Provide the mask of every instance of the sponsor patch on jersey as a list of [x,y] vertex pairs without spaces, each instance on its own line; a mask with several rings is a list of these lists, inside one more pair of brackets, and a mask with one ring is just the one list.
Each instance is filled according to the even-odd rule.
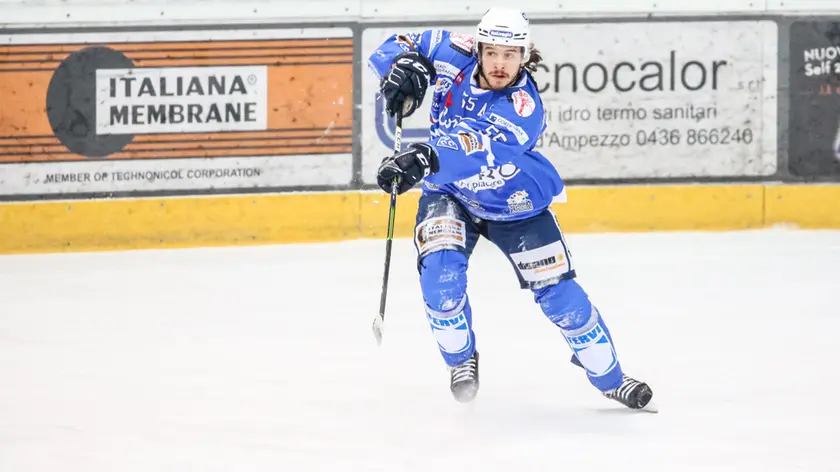
[[455,78],[455,84],[460,85],[465,77],[465,74],[462,70]]
[[452,217],[436,217],[425,220],[416,227],[415,234],[415,241],[418,251],[421,256],[436,249],[441,248],[466,247],[466,230],[464,222]]
[[440,77],[436,79],[434,92],[441,94],[448,92],[452,86],[452,80],[446,77]]
[[527,117],[533,113],[536,107],[536,104],[533,98],[527,91],[521,89],[512,93],[511,97],[515,112],[520,116]]
[[484,190],[494,190],[504,186],[507,181],[515,177],[521,170],[513,164],[506,163],[498,167],[489,167],[483,166],[479,173],[466,179],[464,179],[454,182],[457,187],[473,192],[478,192]]
[[509,120],[501,116],[494,113],[491,113],[488,118],[489,121],[494,124],[511,132],[515,137],[520,145],[524,145],[528,141],[529,137],[526,131],[521,127],[515,124]]
[[457,151],[459,150],[457,143],[451,138],[447,135],[443,135],[436,141],[436,146],[446,148]]
[[468,56],[472,56],[472,51],[474,39],[471,35],[460,33],[450,33],[450,37],[451,45],[455,50],[464,54]]
[[510,256],[525,281],[529,282],[539,282],[560,277],[570,271],[570,262],[566,256],[566,249],[562,239],[538,248],[517,253],[510,254]]
[[438,75],[444,75],[449,77],[453,79],[457,76],[461,69],[448,62],[435,60],[434,65],[435,69]]
[[476,134],[468,132],[460,131],[458,133],[458,138],[462,149],[464,150],[465,154],[469,155],[483,150],[483,146],[480,139]]

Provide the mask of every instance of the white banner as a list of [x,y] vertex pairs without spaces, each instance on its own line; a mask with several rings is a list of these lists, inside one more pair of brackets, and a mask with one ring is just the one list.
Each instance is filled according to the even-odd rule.
[[[659,22],[534,25],[534,43],[544,57],[539,71],[534,74],[546,112],[548,127],[537,147],[557,166],[563,177],[592,179],[750,176],[774,174],[777,166],[776,130],[777,108],[777,27],[773,21],[748,21],[740,22]],[[372,183],[376,164],[389,152],[390,132],[387,121],[375,113],[381,109],[373,99],[378,87],[368,71],[364,92],[365,117],[364,134],[364,181]],[[428,116],[406,119],[407,141],[424,139],[421,129],[428,127]],[[369,29],[363,34],[363,50],[369,54],[390,31]],[[470,32],[470,27],[461,27],[457,32]]]

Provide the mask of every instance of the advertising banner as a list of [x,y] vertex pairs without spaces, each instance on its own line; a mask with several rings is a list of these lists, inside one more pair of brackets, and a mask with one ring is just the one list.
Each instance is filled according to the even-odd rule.
[[[534,75],[546,111],[547,129],[537,146],[558,168],[565,179],[597,179],[639,178],[649,180],[688,177],[752,176],[773,175],[777,169],[777,25],[771,21],[705,22],[663,22],[532,25],[533,39],[544,60]],[[389,155],[393,124],[383,115],[374,75],[368,70],[363,78],[363,169],[365,182],[374,183],[375,168],[384,155]],[[428,136],[428,102],[405,123],[404,142],[423,140]],[[363,61],[390,33],[416,31],[427,28],[366,29],[363,33]],[[471,34],[474,26],[466,25],[449,30]]]
[[66,195],[81,193],[264,188],[316,185],[346,185],[352,181],[352,32],[348,28],[275,30],[238,28],[227,30],[174,31],[109,33],[49,33],[5,36],[0,54],[0,195]]
[[790,174],[801,177],[832,177],[840,180],[840,22],[822,21],[803,21],[794,23],[791,28],[790,65],[789,160]]

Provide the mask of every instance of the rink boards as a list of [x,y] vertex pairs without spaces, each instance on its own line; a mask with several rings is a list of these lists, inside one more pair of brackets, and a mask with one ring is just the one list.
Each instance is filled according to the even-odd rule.
[[[323,192],[242,196],[217,196],[100,201],[23,202],[0,205],[0,253],[23,253],[166,248],[329,241],[363,238],[384,238],[389,200],[387,195],[377,192]],[[826,185],[683,185],[600,187],[574,187],[569,189],[569,202],[554,206],[564,230],[568,232],[663,231],[684,230],[736,230],[788,225],[804,228],[840,228],[840,186]],[[395,237],[412,237],[418,192],[411,192],[398,198]]]
[[[439,42],[446,33],[472,32],[472,19],[438,16],[421,20],[363,20],[351,15],[333,22],[286,19],[245,24],[202,22],[188,16],[142,26],[104,15],[96,26],[57,22],[58,28],[0,24],[0,213],[0,253],[42,252],[327,241],[384,237],[389,199],[376,188],[375,168],[393,147],[394,123],[383,111],[375,76],[364,66],[368,56],[389,34],[433,29],[430,41]],[[546,129],[535,147],[555,165],[569,187],[567,203],[554,205],[566,232],[710,230],[750,229],[779,225],[813,228],[840,228],[840,61],[840,49],[832,39],[838,18],[757,14],[658,17],[647,19],[601,16],[573,18],[542,16],[533,20],[534,42],[542,47],[544,62],[534,76],[545,108]],[[427,140],[429,99],[404,122],[403,144]],[[396,237],[411,236],[417,192],[399,198]]]

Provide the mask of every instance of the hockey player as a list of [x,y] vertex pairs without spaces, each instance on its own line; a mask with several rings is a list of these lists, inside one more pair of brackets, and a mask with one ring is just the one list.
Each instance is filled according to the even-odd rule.
[[390,116],[399,109],[408,117],[421,105],[429,87],[433,86],[429,141],[410,145],[397,155],[386,157],[377,171],[379,186],[388,193],[395,178],[402,194],[425,178],[416,218],[415,237],[420,282],[428,321],[444,360],[450,368],[450,389],[455,399],[466,403],[476,396],[479,386],[479,354],[472,325],[472,312],[466,288],[468,261],[480,235],[495,244],[509,259],[523,289],[531,289],[542,311],[560,330],[572,350],[572,362],[584,369],[591,384],[606,396],[634,409],[651,408],[652,392],[648,385],[624,375],[603,317],[575,279],[575,268],[558,222],[549,205],[555,197],[565,198],[564,184],[554,166],[533,147],[546,127],[543,106],[531,73],[540,59],[531,42],[529,21],[521,11],[493,7],[482,17],[474,37],[438,29],[389,37],[369,58],[368,64],[380,80],[380,93]]

